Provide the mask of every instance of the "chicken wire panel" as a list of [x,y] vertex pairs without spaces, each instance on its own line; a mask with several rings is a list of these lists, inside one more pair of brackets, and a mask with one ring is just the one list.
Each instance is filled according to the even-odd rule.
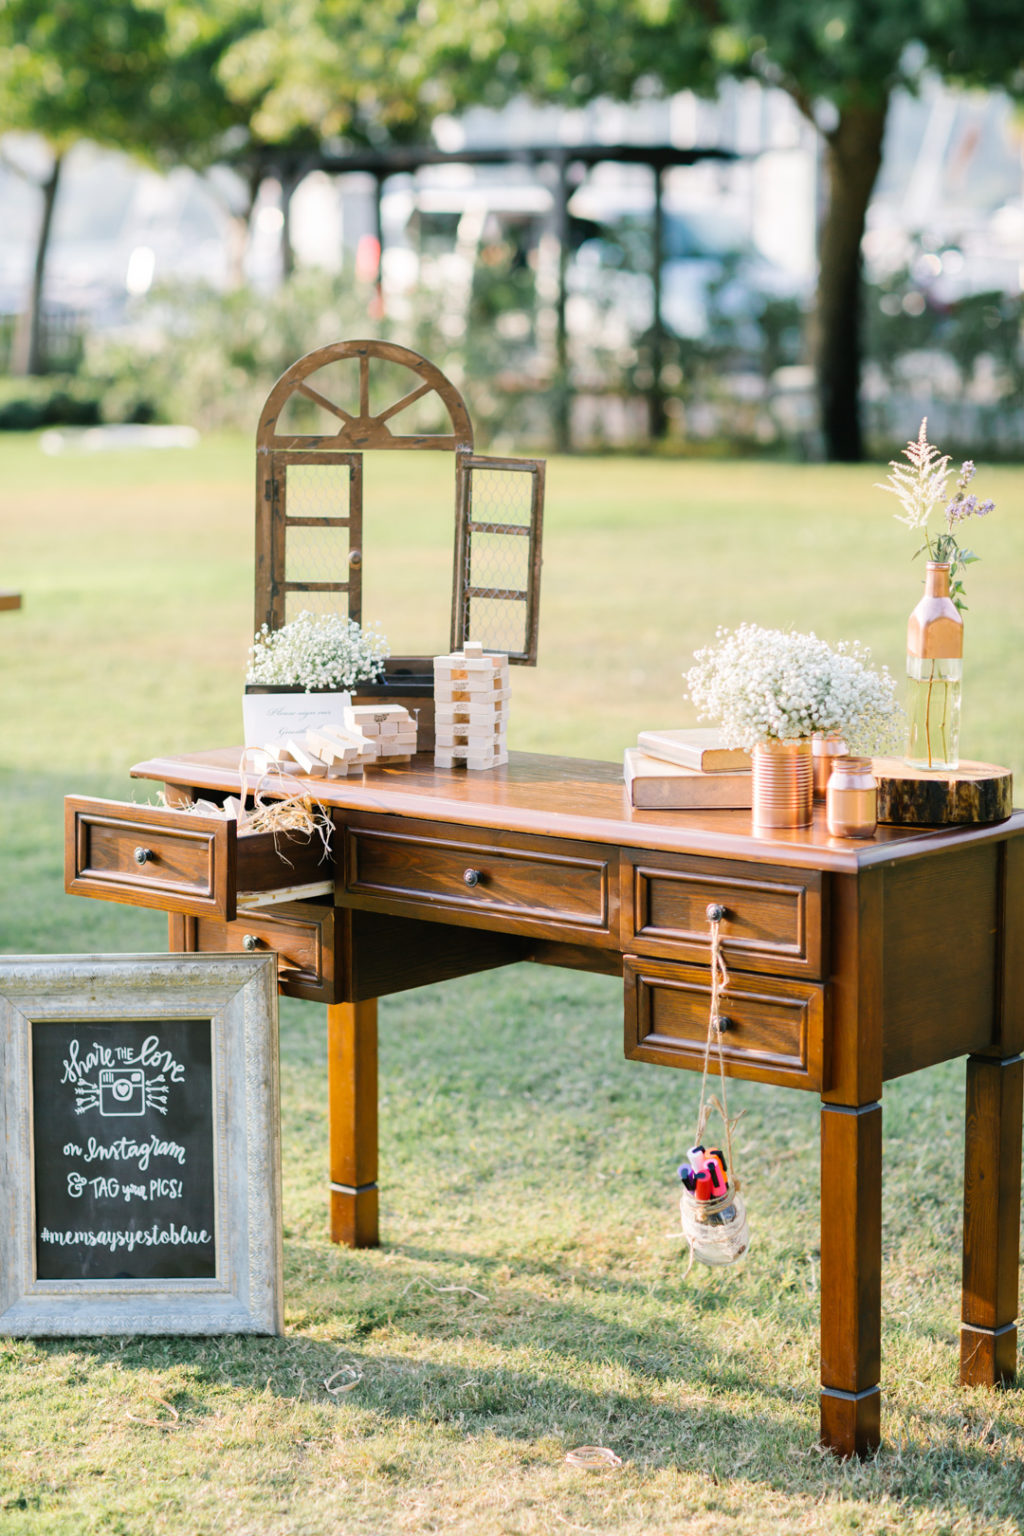
[[284,623],[289,623],[296,619],[305,611],[318,618],[324,615],[334,615],[344,618],[350,617],[348,592],[300,591],[287,590],[284,596]]
[[541,506],[541,466],[531,461],[488,461],[475,459],[466,462],[461,523],[460,580],[457,609],[458,644],[467,638],[480,642],[485,650],[506,653],[514,660],[535,660],[537,592],[539,576],[539,533]]
[[330,462],[288,462],[285,468],[285,493],[283,497],[281,527],[283,569],[279,577],[285,604],[285,622],[289,622],[303,611],[360,618],[360,533],[358,463],[337,460]]

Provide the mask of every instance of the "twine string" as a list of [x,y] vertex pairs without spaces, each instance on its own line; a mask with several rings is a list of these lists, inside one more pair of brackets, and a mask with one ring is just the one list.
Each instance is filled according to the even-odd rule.
[[[717,1110],[724,1124],[726,1145],[726,1160],[734,1187],[739,1188],[732,1143],[732,1124],[728,1112],[726,1078],[720,1019],[721,1000],[730,983],[730,976],[722,951],[721,924],[721,909],[712,904],[707,910],[710,935],[710,962],[711,990],[708,1027],[704,1051],[700,1098],[694,1146],[701,1145],[706,1125],[713,1108]],[[713,1044],[717,1046],[721,1099],[707,1093],[709,1069]]]
[[[316,799],[310,796],[301,782],[291,776],[285,768],[279,765],[277,771],[258,774],[250,791],[248,779],[247,758],[251,749],[245,748],[239,762],[240,800],[243,810],[250,792],[253,799],[253,810],[245,817],[245,829],[250,832],[269,831],[273,833],[275,850],[285,863],[291,864],[279,846],[279,835],[286,837],[293,833],[307,837],[318,836],[323,846],[323,858],[329,855],[333,826],[329,813]],[[295,792],[280,798],[269,798],[264,789],[265,784],[271,777],[295,784]]]

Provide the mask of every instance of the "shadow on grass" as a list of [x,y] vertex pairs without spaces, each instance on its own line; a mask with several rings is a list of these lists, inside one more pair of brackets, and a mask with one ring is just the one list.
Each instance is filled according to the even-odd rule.
[[[882,1499],[891,1503],[879,1529],[898,1529],[891,1517],[941,1516],[937,1530],[957,1529],[955,1511],[973,1510],[986,1524],[964,1523],[967,1530],[1024,1530],[1021,1496],[1021,1434],[1008,1412],[1018,1394],[965,1394],[963,1411],[920,1410],[895,1442],[864,1463],[841,1462],[816,1446],[816,1394],[794,1392],[737,1371],[723,1377],[720,1359],[710,1347],[689,1341],[670,1378],[640,1375],[634,1363],[629,1384],[583,1385],[576,1374],[514,1362],[443,1363],[295,1334],[279,1339],[230,1338],[33,1341],[32,1347],[54,1362],[71,1353],[81,1370],[115,1364],[128,1371],[173,1371],[178,1380],[162,1400],[160,1413],[174,1411],[176,1429],[202,1431],[204,1421],[217,1415],[221,1401],[208,1393],[225,1387],[339,1417],[339,1431],[363,1442],[377,1435],[384,1450],[396,1431],[444,1466],[444,1443],[486,1437],[515,1444],[531,1464],[561,1461],[565,1449],[584,1444],[609,1446],[642,1478],[666,1470],[702,1476],[714,1483],[747,1486],[813,1502],[834,1501],[876,1509]],[[590,1337],[593,1346],[608,1342],[607,1332]],[[593,1319],[580,1315],[577,1325],[591,1330]],[[406,1475],[420,1475],[415,1456]],[[390,1458],[377,1472],[389,1477]]]

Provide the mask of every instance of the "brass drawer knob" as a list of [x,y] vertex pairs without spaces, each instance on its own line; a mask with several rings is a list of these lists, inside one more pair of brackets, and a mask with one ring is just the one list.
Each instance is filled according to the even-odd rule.
[[464,883],[470,887],[474,887],[481,881],[481,872],[472,868],[467,868],[464,872],[463,877]]
[[260,947],[261,941],[257,935],[248,933],[243,936],[242,942],[242,946],[245,951],[251,952],[256,950]]
[[149,848],[142,846],[137,846],[134,851],[134,860],[140,865],[145,865],[153,857],[152,852]]

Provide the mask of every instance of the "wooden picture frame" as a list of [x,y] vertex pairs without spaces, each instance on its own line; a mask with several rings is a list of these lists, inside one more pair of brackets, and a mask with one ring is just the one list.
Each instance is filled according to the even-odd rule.
[[37,1335],[281,1333],[283,1325],[276,958],[272,955],[170,955],[0,956],[0,1334]]

